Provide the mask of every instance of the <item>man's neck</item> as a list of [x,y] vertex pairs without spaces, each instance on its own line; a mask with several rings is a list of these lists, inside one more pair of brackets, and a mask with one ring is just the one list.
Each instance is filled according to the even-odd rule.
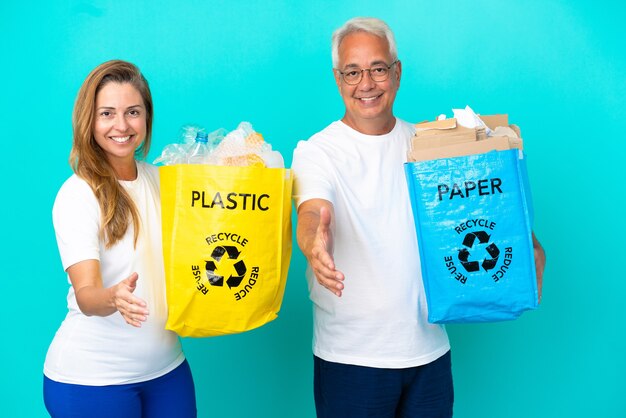
[[366,135],[384,135],[390,133],[395,126],[396,121],[395,117],[391,115],[382,119],[372,119],[356,121],[344,115],[342,122],[356,131]]

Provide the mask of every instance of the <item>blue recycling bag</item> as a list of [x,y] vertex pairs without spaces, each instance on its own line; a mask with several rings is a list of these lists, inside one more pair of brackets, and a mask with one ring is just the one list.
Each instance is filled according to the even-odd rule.
[[524,156],[520,150],[514,149],[505,151],[493,151],[483,154],[416,162],[404,163],[418,240],[422,272],[428,307],[428,318],[430,323],[462,323],[499,321],[515,319],[523,312],[538,307],[538,298],[532,236],[532,207]]

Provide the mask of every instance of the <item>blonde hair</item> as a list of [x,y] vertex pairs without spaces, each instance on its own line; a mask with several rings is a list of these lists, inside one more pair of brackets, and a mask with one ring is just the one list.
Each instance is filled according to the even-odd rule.
[[151,94],[148,83],[136,66],[129,62],[118,60],[110,60],[96,67],[87,77],[80,88],[75,102],[73,114],[73,143],[69,160],[73,171],[88,183],[97,199],[101,212],[100,238],[104,240],[106,248],[110,248],[124,237],[131,219],[134,227],[134,242],[136,246],[140,225],[140,219],[137,209],[130,196],[120,184],[113,168],[109,163],[104,152],[94,138],[94,128],[96,97],[99,91],[110,82],[128,83],[135,87],[142,97],[146,112],[146,137],[135,153],[135,158],[144,159],[149,151],[151,140],[153,106]]

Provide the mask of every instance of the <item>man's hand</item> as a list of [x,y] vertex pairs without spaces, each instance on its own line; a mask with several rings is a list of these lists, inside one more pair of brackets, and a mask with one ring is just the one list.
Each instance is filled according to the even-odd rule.
[[297,240],[300,247],[317,279],[320,284],[338,296],[342,296],[344,274],[336,269],[333,256],[333,234],[332,230],[333,218],[333,209],[330,202],[320,199],[312,199],[301,204],[298,210]]
[[543,273],[545,268],[546,260],[545,252],[543,248],[533,232],[532,234],[534,254],[535,262],[538,293],[539,302],[541,301],[542,293],[543,277]]

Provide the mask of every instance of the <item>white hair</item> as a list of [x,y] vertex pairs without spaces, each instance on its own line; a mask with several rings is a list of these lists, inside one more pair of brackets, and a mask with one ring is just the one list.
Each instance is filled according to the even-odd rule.
[[389,52],[393,61],[397,60],[397,49],[394,34],[386,23],[380,19],[367,17],[356,17],[349,20],[342,26],[334,31],[332,38],[331,53],[332,51],[332,63],[334,68],[337,68],[339,61],[339,47],[344,38],[348,35],[355,32],[365,32],[387,40],[389,47]]

